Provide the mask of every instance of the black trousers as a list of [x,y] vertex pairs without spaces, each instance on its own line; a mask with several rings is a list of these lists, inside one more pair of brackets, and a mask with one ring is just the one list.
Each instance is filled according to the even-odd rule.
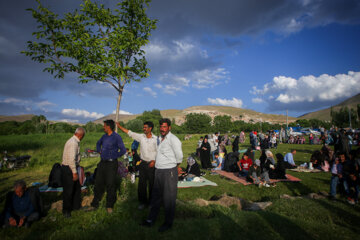
[[150,168],[149,166],[149,162],[142,161],[140,164],[139,168],[139,172],[138,193],[138,198],[140,203],[145,204],[150,204],[151,197],[154,184],[155,172],[155,167]]
[[116,177],[118,165],[118,161],[116,160],[114,161],[100,161],[97,168],[96,178],[95,179],[94,198],[91,204],[92,206],[96,208],[98,207],[101,200],[106,189],[107,194],[106,199],[106,208],[113,208],[114,205],[116,201]]
[[172,226],[175,214],[177,191],[178,174],[177,167],[169,169],[155,169],[155,177],[153,190],[152,195],[151,204],[151,208],[148,220],[155,222],[160,209],[162,203],[164,204],[165,212],[165,225]]
[[79,181],[80,180],[74,181],[73,180],[73,174],[69,166],[62,165],[62,171],[61,169],[62,174],[63,194],[63,213],[69,213],[73,210],[77,210],[80,209],[81,205],[81,187]]

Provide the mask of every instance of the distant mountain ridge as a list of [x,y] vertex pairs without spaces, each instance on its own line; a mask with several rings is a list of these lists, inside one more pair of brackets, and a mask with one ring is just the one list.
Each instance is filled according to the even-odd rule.
[[[317,111],[308,113],[298,117],[298,118],[303,119],[317,119],[325,121],[331,121],[331,117],[330,113],[331,111],[331,107]],[[332,106],[334,112],[335,111],[339,111],[340,108],[347,106],[347,107],[357,109],[357,105],[360,104],[360,93],[358,93],[358,94],[352,97],[351,97],[344,101],[334,106]]]
[[22,115],[8,116],[0,115],[0,122],[10,121],[23,122],[29,120],[30,120],[36,115],[30,114],[24,114],[26,115]]
[[[221,106],[206,105],[204,106],[194,106],[181,110],[176,109],[160,110],[161,115],[172,120],[175,119],[175,124],[180,125],[185,122],[186,115],[192,113],[201,113],[209,115],[212,119],[218,115],[227,115],[231,117],[232,121],[241,120],[248,122],[258,122],[281,123],[286,123],[286,115],[268,114],[262,113],[247,109],[237,108],[233,107]],[[119,115],[119,121],[126,122],[135,118],[141,114],[135,115]],[[115,114],[110,114],[92,122],[102,124],[104,120],[109,119],[115,120]],[[293,117],[288,117],[288,123],[293,122],[298,119]]]

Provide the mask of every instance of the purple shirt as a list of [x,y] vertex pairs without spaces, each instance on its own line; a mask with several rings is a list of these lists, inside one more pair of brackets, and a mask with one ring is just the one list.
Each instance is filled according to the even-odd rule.
[[101,159],[107,160],[110,159],[115,159],[119,158],[126,153],[126,150],[122,139],[120,135],[119,135],[115,132],[114,132],[109,136],[108,134],[104,134],[97,143],[97,152],[101,152]]

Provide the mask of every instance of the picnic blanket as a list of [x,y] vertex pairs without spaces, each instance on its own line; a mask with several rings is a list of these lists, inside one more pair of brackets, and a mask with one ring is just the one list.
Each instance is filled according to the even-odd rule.
[[[237,172],[228,172],[221,170],[216,170],[216,171],[218,174],[230,179],[238,182],[244,185],[249,185],[253,184],[253,183],[246,181],[246,177],[239,177]],[[287,179],[270,179],[271,183],[282,182],[299,182],[302,180],[289,174],[286,174]]]
[[201,177],[199,178],[203,181],[199,182],[189,181],[178,181],[178,188],[189,188],[194,187],[211,186],[217,186],[217,184],[211,181],[210,181],[203,177]]
[[[63,187],[54,188],[47,186],[49,185],[46,185],[39,187],[39,191],[42,192],[61,192],[63,191]],[[86,189],[86,186],[82,186],[81,189],[82,190]]]
[[311,169],[297,166],[299,167],[292,169],[287,169],[295,172],[305,172],[310,173],[308,172],[313,173],[323,172],[322,170],[318,169]]

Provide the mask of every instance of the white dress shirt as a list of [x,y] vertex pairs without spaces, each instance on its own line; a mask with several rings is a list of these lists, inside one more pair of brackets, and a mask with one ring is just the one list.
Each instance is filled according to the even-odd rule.
[[129,136],[140,143],[140,155],[141,159],[147,162],[149,162],[156,159],[157,151],[157,138],[153,133],[151,137],[152,138],[146,138],[148,137],[144,134],[140,134],[133,132],[129,130],[128,133]]
[[181,163],[183,159],[182,144],[180,140],[174,135],[170,132],[163,138],[159,137],[158,138],[158,149],[156,159],[155,168],[160,169],[168,169],[176,167],[177,165]]

